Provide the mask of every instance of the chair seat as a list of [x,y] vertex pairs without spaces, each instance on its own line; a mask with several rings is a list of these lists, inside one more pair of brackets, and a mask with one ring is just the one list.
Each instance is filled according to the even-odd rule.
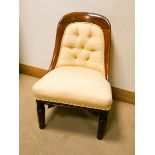
[[48,73],[35,84],[32,89],[35,97],[38,100],[47,101],[72,105],[83,107],[86,107],[96,109],[108,110],[111,108],[112,100],[111,88],[109,83],[101,72],[91,69],[83,67],[71,66],[62,66],[64,67],[60,67],[56,68]]

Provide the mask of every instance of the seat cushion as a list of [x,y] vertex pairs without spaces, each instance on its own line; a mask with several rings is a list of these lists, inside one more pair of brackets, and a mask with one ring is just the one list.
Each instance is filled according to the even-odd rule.
[[73,66],[62,66],[64,67],[59,67],[53,70],[48,73],[35,84],[32,89],[34,93],[35,98],[39,100],[54,102],[72,105],[97,109],[108,110],[111,108],[112,100],[111,88],[109,82],[105,79],[103,74],[99,71],[98,71],[88,68]]

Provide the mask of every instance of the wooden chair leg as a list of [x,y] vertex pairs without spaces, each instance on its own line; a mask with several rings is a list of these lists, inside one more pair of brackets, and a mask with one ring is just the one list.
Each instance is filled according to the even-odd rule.
[[37,111],[38,117],[39,127],[40,129],[44,129],[45,127],[45,109],[44,102],[42,101],[36,100],[37,104]]
[[104,112],[100,113],[99,118],[98,127],[97,138],[100,140],[102,140],[105,132],[106,125],[108,113],[108,111],[102,111]]

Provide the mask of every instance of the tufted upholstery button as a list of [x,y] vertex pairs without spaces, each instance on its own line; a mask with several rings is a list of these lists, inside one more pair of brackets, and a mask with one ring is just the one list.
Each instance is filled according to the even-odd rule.
[[89,31],[88,37],[91,38],[92,37],[92,33],[90,32]]
[[74,31],[74,35],[79,36],[79,34],[78,29],[75,33]]
[[84,45],[81,45],[81,49],[84,49]]
[[94,49],[89,50],[92,52],[93,52],[97,51]]
[[72,45],[70,45],[68,46],[66,47],[72,49],[74,48]]
[[77,59],[77,55],[72,56],[75,58],[73,59]]
[[88,61],[90,57],[88,57],[87,56],[86,61]]

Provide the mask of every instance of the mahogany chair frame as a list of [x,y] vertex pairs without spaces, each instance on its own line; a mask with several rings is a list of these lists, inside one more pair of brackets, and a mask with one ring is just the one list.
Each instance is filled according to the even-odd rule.
[[[98,14],[83,12],[73,12],[63,16],[60,20],[57,27],[57,31],[56,35],[55,46],[53,55],[51,63],[49,70],[50,71],[54,69],[56,65],[58,56],[59,54],[62,37],[65,29],[68,24],[75,22],[88,22],[96,24],[100,26],[104,33],[105,47],[104,57],[105,71],[105,75],[107,80],[108,80],[110,59],[110,48],[111,30],[111,26],[109,21],[103,16]],[[109,111],[105,110],[101,110],[83,107],[68,105],[60,103],[50,102],[38,100],[36,100],[37,105],[37,109],[38,119],[40,129],[46,128],[45,127],[45,105],[48,105],[48,109],[49,108],[56,106],[70,106],[78,108],[82,108],[87,110],[92,113],[98,116],[99,118],[98,126],[97,137],[99,140],[103,139],[104,134],[107,120],[108,114]]]

